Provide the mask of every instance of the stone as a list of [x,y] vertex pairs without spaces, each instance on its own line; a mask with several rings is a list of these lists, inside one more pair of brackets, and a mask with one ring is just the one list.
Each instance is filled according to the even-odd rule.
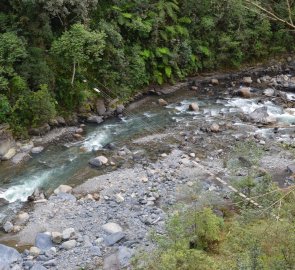
[[[8,265],[12,264],[13,263],[21,260],[21,255],[16,249],[0,244],[0,270],[2,266],[7,264]],[[4,267],[3,269],[5,269]]]
[[56,244],[60,244],[62,242],[63,236],[60,232],[52,232],[51,235],[52,242]]
[[295,163],[291,164],[290,163],[287,167],[287,171],[292,174],[295,174]]
[[17,154],[13,157],[11,161],[16,165],[17,165],[30,159],[32,157],[27,153],[19,153]]
[[102,99],[98,99],[96,103],[96,111],[99,116],[101,116],[105,114],[107,110],[106,109],[104,101]]
[[270,97],[274,96],[275,94],[275,90],[271,88],[268,88],[264,90],[263,93],[265,96]]
[[103,230],[107,233],[112,234],[120,232],[124,231],[123,230],[120,225],[117,224],[117,223],[109,222],[111,223],[104,224],[102,227]]
[[74,249],[72,248],[76,247],[77,242],[75,241],[77,240],[71,240],[67,241],[62,244],[62,248],[66,249],[67,250]]
[[95,240],[95,244],[97,245],[101,245],[99,244],[103,243],[104,239],[103,238],[99,238]]
[[94,158],[89,161],[89,164],[92,166],[97,167],[101,167],[102,165],[106,165],[108,163],[108,159],[107,158],[103,156],[99,156],[99,157]]
[[246,85],[248,85],[252,84],[253,81],[251,77],[244,77],[243,79],[243,83]]
[[238,95],[244,98],[250,98],[252,97],[251,88],[247,87],[242,87],[238,90],[237,94],[238,92]]
[[267,124],[271,124],[276,122],[276,119],[268,114],[267,110],[268,110],[266,106],[262,106],[264,107],[258,108],[251,113],[250,112],[250,116],[249,114],[251,120],[256,123]]
[[114,233],[110,235],[104,237],[104,240],[107,246],[111,246],[123,239],[125,236],[126,235],[122,232],[116,232],[118,233]]
[[67,185],[61,185],[56,189],[54,190],[54,194],[56,194],[56,195],[60,193],[71,193],[72,191],[72,187]]
[[214,85],[218,85],[219,84],[219,80],[215,78],[211,80],[211,84]]
[[47,270],[47,268],[46,268],[40,264],[38,263],[34,264],[34,266],[29,270]]
[[83,128],[78,128],[74,131],[78,134],[80,134],[84,132]]
[[2,158],[2,160],[6,161],[12,159],[16,154],[16,149],[14,148],[13,148],[9,149],[9,150]]
[[13,233],[17,233],[21,231],[21,226],[17,225],[16,225],[14,226],[13,227]]
[[33,128],[29,130],[29,135],[36,136],[40,136],[44,135],[50,131],[50,129],[51,129],[49,124],[47,123],[46,123],[40,127],[36,128]]
[[214,123],[210,126],[210,131],[213,132],[215,132],[216,133],[220,131],[220,126],[218,124]]
[[31,150],[34,146],[33,142],[28,142],[30,143],[25,144],[20,147],[20,151],[23,152],[30,152]]
[[189,106],[189,110],[192,111],[199,111],[199,107],[197,103],[191,103]]
[[73,134],[73,137],[77,140],[82,140],[83,138],[84,137],[80,134]]
[[125,108],[126,107],[122,104],[121,104],[117,105],[117,106],[116,110],[117,114],[122,114],[124,112]]
[[129,266],[130,265],[130,261],[132,257],[134,252],[130,249],[126,247],[122,247],[124,246],[120,247],[119,248],[118,253],[118,257],[120,264],[121,268],[124,268]]
[[90,123],[101,124],[103,122],[103,118],[101,116],[91,115],[93,116],[89,116],[87,119],[87,122]]
[[44,147],[40,146],[38,147],[34,147],[31,149],[31,153],[33,154],[37,154],[41,153],[44,149]]
[[16,218],[15,223],[17,225],[23,225],[28,222],[28,221],[30,217],[28,213],[24,212],[20,213],[19,213]]
[[143,183],[147,183],[149,181],[147,177],[142,177],[141,180]]
[[97,256],[101,257],[102,255],[101,249],[97,246],[93,246],[90,248],[90,252],[92,256]]
[[41,251],[39,248],[33,246],[33,247],[30,248],[30,251],[29,251],[32,256],[36,257],[40,255]]
[[7,233],[9,233],[13,231],[13,224],[9,221],[5,222],[5,223],[3,227],[4,231]]
[[62,232],[62,236],[63,240],[69,240],[69,239],[74,237],[75,235],[75,229],[73,228],[68,228],[66,229]]
[[125,201],[123,200],[125,200],[123,196],[119,193],[120,194],[116,194],[115,197],[117,203],[121,203]]
[[197,157],[196,156],[196,154],[194,153],[190,153],[189,156],[193,158]]
[[40,249],[44,251],[51,249],[53,246],[52,240],[51,239],[51,235],[47,233],[38,233],[35,240],[35,246]]
[[65,126],[66,125],[66,121],[65,120],[62,116],[58,116],[57,118],[56,116],[56,121],[57,121],[59,125]]
[[167,101],[163,99],[159,99],[158,102],[159,105],[162,106],[167,106],[168,104],[168,102]]

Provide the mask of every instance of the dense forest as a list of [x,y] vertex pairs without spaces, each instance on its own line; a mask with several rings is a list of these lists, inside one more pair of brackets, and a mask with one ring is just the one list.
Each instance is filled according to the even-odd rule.
[[[9,122],[16,133],[23,134],[28,127],[35,127],[47,121],[56,115],[76,111],[88,100],[95,98],[97,94],[91,89],[99,87],[125,101],[138,90],[149,84],[173,83],[201,71],[233,67],[237,67],[244,63],[266,58],[275,54],[290,52],[293,48],[294,37],[292,31],[287,31],[283,22],[275,22],[268,16],[262,16],[244,4],[249,1],[237,0],[185,0],[181,1],[173,0],[120,0],[87,0],[83,1],[75,0],[6,0],[0,2],[0,122]],[[287,17],[284,1],[268,1],[262,1],[283,18]]]

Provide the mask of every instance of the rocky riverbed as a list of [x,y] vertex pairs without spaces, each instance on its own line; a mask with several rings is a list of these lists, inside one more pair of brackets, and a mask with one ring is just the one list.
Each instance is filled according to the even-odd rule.
[[[258,164],[258,177],[263,173],[269,173],[282,188],[294,184],[295,163],[292,148],[294,144],[295,118],[293,92],[294,88],[293,64],[283,66],[277,66],[241,73],[192,79],[178,92],[161,97],[154,96],[150,104],[156,107],[162,106],[161,110],[170,112],[166,115],[172,119],[171,124],[151,123],[145,120],[143,124],[151,130],[145,135],[140,134],[130,141],[104,152],[97,152],[97,170],[104,172],[74,187],[64,185],[57,188],[49,197],[39,194],[14,217],[7,218],[3,228],[7,233],[0,240],[5,245],[0,245],[0,262],[0,269],[101,269],[109,270],[118,269],[131,269],[130,263],[132,256],[142,250],[150,250],[154,245],[150,237],[151,231],[161,234],[165,234],[165,221],[178,205],[202,204],[210,201],[216,205],[229,203],[229,196],[233,189],[229,188],[229,184],[234,186],[233,179],[238,180],[247,173],[247,168],[255,165],[244,159],[242,153],[234,157],[233,150],[237,145],[250,143],[263,152]],[[243,162],[238,171],[232,171],[227,164],[235,158]],[[7,247],[16,243],[21,253]]]

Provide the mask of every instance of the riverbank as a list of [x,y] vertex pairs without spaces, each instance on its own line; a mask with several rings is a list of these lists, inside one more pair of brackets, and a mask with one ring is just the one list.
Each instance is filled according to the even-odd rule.
[[[22,246],[38,245],[40,250],[33,249],[22,254],[23,266],[29,269],[34,263],[50,269],[79,269],[83,267],[90,269],[119,269],[128,265],[132,255],[142,249],[154,248],[149,236],[152,229],[160,234],[165,233],[165,221],[178,204],[190,204],[197,196],[200,203],[204,199],[212,198],[220,204],[228,203],[227,199],[232,190],[216,180],[216,176],[228,182],[233,178],[238,179],[244,176],[247,170],[242,168],[234,174],[225,164],[231,157],[232,149],[240,142],[251,142],[263,150],[263,158],[259,161],[260,171],[267,171],[284,188],[292,183],[292,166],[294,155],[283,146],[292,144],[295,122],[291,104],[294,104],[292,95],[286,95],[281,89],[292,89],[293,85],[292,76],[287,76],[288,70],[282,71],[277,67],[270,72],[278,72],[278,77],[265,76],[269,70],[263,70],[254,77],[249,78],[249,71],[236,75],[211,76],[201,80],[192,78],[188,84],[190,91],[185,87],[177,93],[165,96],[166,105],[162,111],[171,110],[174,124],[166,127],[159,123],[151,127],[150,135],[135,139],[129,144],[135,147],[130,151],[117,149],[110,153],[108,164],[116,163],[116,155],[125,161],[132,159],[132,164],[91,179],[73,189],[67,188],[45,200],[33,203],[34,207],[29,212],[23,224],[19,225],[12,219],[13,225],[19,226],[20,232],[5,239],[9,241],[15,241]],[[155,159],[145,154],[144,148],[156,149]],[[36,241],[36,234],[48,232],[37,236],[45,241],[47,246],[43,247]],[[189,110],[196,102],[199,108],[194,111]],[[154,97],[154,107],[159,97]]]

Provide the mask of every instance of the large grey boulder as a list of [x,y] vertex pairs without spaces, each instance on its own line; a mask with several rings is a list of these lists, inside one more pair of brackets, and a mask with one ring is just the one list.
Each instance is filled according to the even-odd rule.
[[92,115],[88,117],[87,120],[88,123],[92,123],[99,124],[103,122],[103,118],[100,116]]
[[102,99],[98,99],[100,100],[97,100],[96,105],[96,110],[98,114],[99,115],[101,116],[105,114],[106,112],[106,107],[104,101]]
[[21,255],[16,249],[0,244],[0,269],[6,269],[7,265],[9,265],[13,263],[21,260]]
[[51,235],[46,233],[38,233],[35,240],[35,246],[41,250],[46,251],[53,247],[53,243],[51,239]]

